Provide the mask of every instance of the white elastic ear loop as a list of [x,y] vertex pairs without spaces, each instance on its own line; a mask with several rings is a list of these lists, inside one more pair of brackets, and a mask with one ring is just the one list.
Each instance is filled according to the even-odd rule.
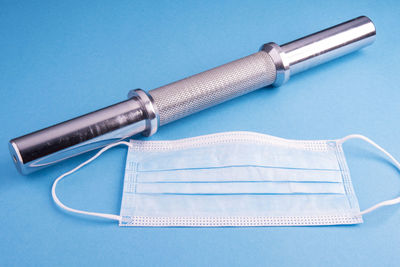
[[[356,134],[352,134],[338,140],[338,142],[342,144],[343,143],[350,139],[360,139],[365,141],[373,146],[379,150],[387,156],[393,163],[400,172],[400,164],[393,156],[380,146],[370,139],[362,135]],[[362,215],[369,213],[374,210],[384,206],[389,206],[393,205],[398,204],[400,203],[400,197],[380,202],[373,206],[359,213]]]
[[92,157],[86,161],[82,163],[73,169],[63,174],[56,179],[53,184],[51,194],[52,192],[52,197],[55,203],[61,208],[71,212],[93,216],[115,220],[120,221],[121,217],[121,216],[118,215],[101,213],[78,210],[69,207],[63,204],[59,199],[56,194],[56,187],[59,181],[83,167],[97,158],[103,153],[109,149],[116,146],[121,145],[126,145],[130,147],[131,147],[131,143],[124,141],[119,141],[121,142],[114,143],[107,146],[103,148]]

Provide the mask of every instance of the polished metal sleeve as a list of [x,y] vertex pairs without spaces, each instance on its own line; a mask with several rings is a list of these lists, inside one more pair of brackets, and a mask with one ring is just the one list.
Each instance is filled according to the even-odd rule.
[[153,106],[151,97],[142,90],[138,89],[131,92],[131,97],[127,100],[84,115],[14,139],[10,140],[9,145],[9,149],[14,162],[18,170],[24,174],[28,174],[32,172],[51,165],[60,161],[94,149],[100,148],[116,141],[127,138],[139,133],[146,135],[151,135],[157,130],[158,124],[158,117],[156,109]]
[[373,43],[376,37],[376,31],[374,23],[367,16],[361,16],[353,19],[323,30],[284,44],[280,46],[272,42],[264,44],[260,50],[267,52],[272,58],[276,67],[277,74],[274,85],[279,86],[288,81],[291,76],[298,73],[332,60],[360,49]]
[[298,39],[285,44],[281,45],[282,50],[289,65],[291,75],[301,72],[326,62],[357,50],[373,43],[376,37],[376,31],[373,23],[367,16],[361,16],[359,17],[318,32],[312,34]]
[[269,85],[275,81],[276,71],[274,63],[268,53],[262,51],[209,70],[149,91],[159,112],[160,122],[160,126],[189,115],[231,99]]

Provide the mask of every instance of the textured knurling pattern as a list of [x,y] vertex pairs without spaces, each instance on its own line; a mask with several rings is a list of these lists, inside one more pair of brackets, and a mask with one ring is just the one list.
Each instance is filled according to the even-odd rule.
[[248,56],[209,70],[169,84],[155,89],[149,92],[153,98],[155,104],[158,109],[160,118],[160,125],[163,125],[215,105],[271,84],[275,81],[276,73],[276,69],[271,57],[265,52],[261,51]]

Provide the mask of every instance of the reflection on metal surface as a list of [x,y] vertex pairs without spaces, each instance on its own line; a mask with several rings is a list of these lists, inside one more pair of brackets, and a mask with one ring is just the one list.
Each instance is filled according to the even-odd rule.
[[288,80],[290,76],[344,55],[353,52],[374,42],[376,35],[376,30],[372,21],[368,17],[362,16],[324,30],[293,41],[280,46],[274,43],[268,43],[262,46],[261,50],[267,51],[274,60],[277,67],[277,78],[274,85],[280,85]]
[[146,92],[139,89],[133,92],[130,99],[85,115],[44,129],[15,139],[11,140],[9,144],[9,148],[16,165],[18,169],[21,173],[26,174],[44,167],[91,150],[99,148],[116,141],[127,138],[139,133],[146,132],[150,135],[154,133],[157,129],[157,118],[155,110],[152,106],[152,101],[149,97]]

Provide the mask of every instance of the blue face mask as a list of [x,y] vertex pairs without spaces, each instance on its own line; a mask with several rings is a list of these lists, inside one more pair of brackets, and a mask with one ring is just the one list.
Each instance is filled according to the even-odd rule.
[[[330,225],[362,223],[362,215],[384,205],[392,205],[400,202],[400,198],[383,202],[361,212],[354,192],[342,147],[343,142],[352,138],[360,138],[370,143],[382,151],[400,168],[399,164],[394,158],[368,138],[358,135],[353,135],[337,140],[304,141],[288,140],[261,134],[246,132],[229,132],[173,141],[141,141],[119,142],[103,149],[91,159],[55,180],[52,191],[54,200],[61,207],[70,211],[118,220],[121,226],[259,226]],[[59,180],[93,160],[109,148],[119,144],[129,145],[120,215],[113,215],[81,211],[69,208],[60,202],[55,193],[55,189]]]

